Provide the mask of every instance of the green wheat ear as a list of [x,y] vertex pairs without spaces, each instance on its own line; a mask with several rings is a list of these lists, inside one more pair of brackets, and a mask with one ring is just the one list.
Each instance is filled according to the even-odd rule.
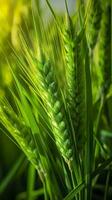
[[73,127],[75,132],[75,136],[77,141],[78,147],[81,147],[83,139],[84,139],[85,125],[85,116],[84,118],[85,112],[85,74],[84,61],[82,55],[83,55],[82,48],[83,48],[82,43],[82,37],[83,27],[81,31],[78,36],[74,30],[73,24],[71,19],[69,15],[67,14],[66,28],[64,34],[64,45],[65,51],[66,77],[66,83],[67,81],[66,88],[66,98],[68,106],[70,113],[71,118]]
[[3,126],[7,129],[10,134],[15,140],[19,146],[25,154],[30,162],[33,164],[36,169],[40,169],[39,164],[37,156],[36,148],[34,140],[32,136],[31,131],[25,124],[23,121],[21,122],[13,110],[11,110],[8,106],[4,105],[0,107],[0,120]]
[[111,5],[108,1],[104,7],[104,8],[102,16],[101,26],[99,38],[98,49],[99,66],[102,74],[102,86],[105,92],[107,93],[108,90],[111,82],[111,26],[110,28],[111,20]]
[[73,153],[70,135],[65,113],[65,110],[63,102],[61,95],[61,91],[60,93],[58,86],[58,83],[55,76],[54,72],[54,68],[52,66],[50,62],[43,61],[45,62],[41,63],[40,64],[37,60],[37,67],[39,71],[40,77],[39,79],[38,77],[38,86],[40,89],[41,98],[42,98],[46,108],[49,119],[56,142],[57,146],[65,160],[68,162],[71,160],[73,160]]
[[101,20],[102,10],[101,5],[101,1],[99,0],[95,1],[97,0],[93,0],[92,2],[91,0],[91,5],[90,14],[88,18],[87,30],[88,42],[91,48],[93,49],[97,42],[98,35],[100,27]]

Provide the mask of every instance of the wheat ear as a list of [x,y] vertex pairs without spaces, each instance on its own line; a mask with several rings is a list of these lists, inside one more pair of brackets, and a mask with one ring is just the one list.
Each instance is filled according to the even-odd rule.
[[70,135],[66,118],[64,105],[61,96],[61,92],[59,91],[58,84],[57,80],[54,74],[54,69],[50,63],[51,62],[46,62],[40,63],[37,61],[38,68],[39,70],[40,78],[38,78],[39,80],[38,85],[40,88],[41,94],[40,94],[43,101],[47,110],[48,115],[50,120],[50,125],[51,123],[53,133],[56,141],[57,146],[65,160],[68,162],[73,159],[73,153]]
[[99,66],[101,70],[102,74],[102,81],[103,79],[102,83],[103,89],[106,93],[108,91],[111,81],[111,30],[110,26],[111,22],[111,6],[108,2],[104,7],[104,12],[103,10],[101,25],[99,41],[98,48],[99,46]]
[[21,122],[18,118],[16,114],[5,105],[4,105],[0,107],[0,120],[3,125],[14,139],[25,154],[30,161],[34,166],[36,169],[40,170],[39,161],[37,154],[36,148],[35,144],[34,139],[32,136],[30,128],[27,127],[23,121]]
[[66,29],[64,35],[65,56],[66,62],[66,78],[67,82],[66,93],[68,105],[68,107],[70,111],[71,118],[74,129],[78,147],[82,144],[82,131],[84,134],[85,127],[85,123],[84,119],[85,119],[84,115],[85,111],[85,79],[85,75],[83,59],[81,56],[82,54],[81,38],[81,34],[78,35],[75,33],[71,18],[68,15],[67,18],[67,22]]
[[100,29],[101,17],[102,13],[101,2],[100,0],[93,0],[91,4],[90,14],[88,18],[87,31],[88,38],[88,42],[91,48],[93,49],[97,41],[99,30]]

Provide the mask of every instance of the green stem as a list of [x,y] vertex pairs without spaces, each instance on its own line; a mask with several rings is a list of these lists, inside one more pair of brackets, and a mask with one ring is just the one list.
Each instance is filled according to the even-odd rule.
[[33,165],[31,164],[29,164],[28,172],[27,185],[27,200],[33,200],[32,193],[34,189],[35,181],[36,171]]

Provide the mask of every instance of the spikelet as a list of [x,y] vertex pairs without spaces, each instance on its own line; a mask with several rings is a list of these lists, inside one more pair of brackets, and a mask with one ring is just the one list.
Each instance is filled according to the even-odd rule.
[[101,2],[100,0],[92,0],[91,2],[91,6],[90,13],[88,19],[87,30],[88,42],[91,48],[93,49],[96,44],[97,40],[100,27],[102,13]]

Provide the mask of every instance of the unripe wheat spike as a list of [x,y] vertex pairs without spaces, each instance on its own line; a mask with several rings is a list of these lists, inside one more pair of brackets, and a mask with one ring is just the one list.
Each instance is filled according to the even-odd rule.
[[46,109],[47,107],[48,116],[50,117],[50,121],[52,128],[53,133],[56,141],[56,143],[62,155],[67,162],[73,159],[73,153],[70,135],[69,136],[69,131],[67,123],[65,114],[64,113],[64,107],[58,87],[58,84],[55,78],[53,69],[50,63],[49,62],[45,62],[44,64],[39,63],[39,71],[41,75],[41,79],[39,80],[39,84],[42,92],[41,95],[45,103]]
[[88,42],[91,48],[93,49],[97,41],[99,30],[100,29],[101,17],[102,13],[101,2],[100,0],[92,0],[91,3],[90,15],[89,15],[88,19],[87,30]]
[[98,48],[99,46],[99,66],[101,70],[103,82],[102,83],[103,88],[105,92],[107,92],[109,88],[111,81],[111,26],[110,28],[111,20],[111,5],[108,3],[107,3],[104,8],[104,10],[102,16],[101,27],[99,41]]

